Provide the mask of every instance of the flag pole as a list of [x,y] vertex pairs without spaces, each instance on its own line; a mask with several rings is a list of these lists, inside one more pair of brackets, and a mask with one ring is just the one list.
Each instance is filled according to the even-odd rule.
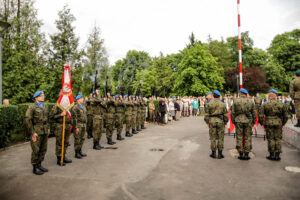
[[61,167],[63,165],[64,153],[64,143],[65,129],[65,116],[63,116],[63,125],[62,140],[62,144],[61,159]]

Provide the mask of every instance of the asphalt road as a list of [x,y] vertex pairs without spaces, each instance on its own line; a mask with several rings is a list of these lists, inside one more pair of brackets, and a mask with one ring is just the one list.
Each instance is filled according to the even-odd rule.
[[[208,129],[201,117],[189,117],[165,126],[147,125],[147,129],[134,136],[116,144],[117,149],[105,149],[98,151],[92,150],[92,140],[86,140],[83,150],[89,156],[80,160],[74,158],[73,146],[69,147],[68,156],[74,162],[63,167],[56,166],[55,145],[55,138],[50,138],[46,158],[43,164],[50,171],[42,176],[33,175],[30,160],[31,151],[29,143],[15,146],[0,152],[0,199],[45,200],[61,199],[65,200],[90,199],[97,200],[192,200],[247,199],[251,200],[260,199],[284,200],[293,199],[300,199],[300,173],[285,171],[286,166],[300,167],[300,152],[283,143],[282,161],[278,162],[270,161],[264,158],[267,154],[267,142],[260,138],[253,137],[253,153],[255,157],[248,161],[240,161],[233,156],[232,152],[235,147],[235,139],[231,136],[225,136],[224,159],[211,159],[209,146]],[[103,134],[101,143],[105,146],[106,139]],[[73,144],[73,137],[70,143]],[[260,135],[263,130],[259,130]]]

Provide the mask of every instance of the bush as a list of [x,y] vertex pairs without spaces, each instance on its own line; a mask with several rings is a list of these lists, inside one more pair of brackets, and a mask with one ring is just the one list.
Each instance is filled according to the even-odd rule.
[[17,106],[5,105],[6,106],[0,105],[0,148],[6,147],[9,142],[10,142],[10,138],[13,133],[14,133],[19,121],[18,120],[18,108]]

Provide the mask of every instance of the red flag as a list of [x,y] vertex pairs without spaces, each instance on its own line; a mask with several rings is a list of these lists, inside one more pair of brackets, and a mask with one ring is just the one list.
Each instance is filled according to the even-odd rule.
[[229,133],[233,132],[234,128],[235,128],[233,123],[232,122],[230,114],[230,109],[228,109],[228,117],[229,119],[227,127],[228,125],[228,133]]
[[69,65],[65,65],[65,66],[62,79],[62,86],[61,93],[59,97],[57,102],[57,106],[63,110],[69,110],[74,105],[74,101],[72,89],[72,88],[71,69]]

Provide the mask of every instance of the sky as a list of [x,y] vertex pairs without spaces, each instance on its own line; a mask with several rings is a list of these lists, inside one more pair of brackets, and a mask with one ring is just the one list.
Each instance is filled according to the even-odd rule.
[[[58,19],[58,13],[67,3],[76,20],[73,24],[77,36],[80,37],[80,47],[85,47],[88,36],[95,24],[101,28],[101,37],[104,39],[109,58],[110,64],[113,65],[117,60],[125,57],[128,50],[146,51],[152,56],[159,56],[161,51],[164,55],[175,53],[184,48],[189,41],[188,38],[192,31],[195,35],[196,39],[206,43],[209,33],[213,39],[218,39],[236,36],[238,32],[237,25],[237,0],[36,0],[35,6],[38,11],[38,18],[42,20],[44,24],[41,30],[48,35],[56,32],[55,20]],[[269,46],[274,36],[300,27],[300,0],[240,0],[241,26],[242,32],[249,31],[251,37],[254,41],[254,47],[260,48],[266,50]]]

